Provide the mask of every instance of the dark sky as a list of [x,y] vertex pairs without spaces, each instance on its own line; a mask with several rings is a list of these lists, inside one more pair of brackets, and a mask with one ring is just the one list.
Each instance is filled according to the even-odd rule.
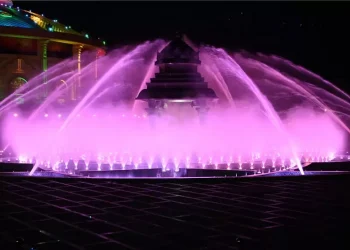
[[349,47],[350,43],[349,34],[349,24],[350,2],[220,2],[216,1],[210,2],[129,2],[113,1],[109,2],[67,1],[59,1],[23,2],[15,1],[13,5],[33,11],[70,26],[78,31],[87,31],[91,37],[100,37],[106,40],[107,45],[133,43],[156,38],[171,38],[178,31],[187,34],[193,41],[234,49],[241,49],[274,54],[284,57],[313,71],[341,86],[349,92],[350,88],[349,64]]

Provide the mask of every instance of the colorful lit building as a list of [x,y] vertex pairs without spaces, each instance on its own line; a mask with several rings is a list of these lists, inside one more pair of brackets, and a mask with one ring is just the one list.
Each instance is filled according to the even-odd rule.
[[[68,99],[75,100],[79,97],[78,92],[81,85],[79,74],[82,66],[81,55],[84,51],[88,51],[96,53],[96,59],[105,54],[105,42],[98,39],[93,39],[86,33],[81,33],[76,31],[69,26],[64,25],[55,20],[48,19],[42,15],[27,10],[23,10],[18,7],[14,7],[11,0],[0,0],[0,100],[10,94],[29,80],[35,76],[42,74],[42,84],[46,84],[48,80],[45,74],[48,68],[62,61],[67,58],[72,58],[76,61],[75,66],[65,69],[71,71],[73,70],[77,72],[77,76],[76,83],[72,86]],[[59,80],[58,83],[64,83],[64,80]]]

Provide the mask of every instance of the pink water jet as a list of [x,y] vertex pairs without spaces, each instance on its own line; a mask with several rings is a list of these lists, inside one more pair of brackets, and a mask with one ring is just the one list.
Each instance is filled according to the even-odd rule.
[[35,101],[42,90],[37,77],[32,80],[16,92],[26,97],[26,103],[21,106],[15,105],[14,96],[10,96],[0,103],[0,115],[3,119],[3,143],[10,146],[14,153],[24,161],[41,161],[58,171],[59,165],[63,162],[67,168],[71,160],[77,170],[80,161],[85,162],[84,169],[89,169],[89,162],[97,162],[98,169],[114,169],[117,163],[124,169],[131,165],[135,168],[152,168],[158,159],[164,171],[171,165],[178,171],[180,166],[206,168],[212,165],[216,168],[232,169],[233,164],[238,164],[237,169],[243,169],[246,163],[249,169],[255,169],[258,163],[263,169],[268,165],[275,168],[283,169],[287,166],[297,166],[301,161],[332,160],[336,153],[344,149],[346,133],[350,130],[339,115],[348,116],[350,108],[347,96],[335,87],[336,93],[326,91],[330,83],[298,66],[294,66],[289,62],[263,55],[251,55],[247,53],[229,53],[224,50],[211,47],[200,47],[200,58],[202,62],[199,70],[219,98],[218,103],[210,108],[205,124],[201,123],[195,110],[187,103],[178,102],[167,105],[162,116],[155,118],[156,127],[151,122],[142,102],[134,100],[140,91],[145,88],[145,82],[158,70],[154,65],[155,55],[168,43],[158,40],[133,47],[125,47],[114,51],[102,58],[98,59],[100,74],[98,78],[94,78],[94,63],[88,63],[82,70],[80,74],[82,86],[79,91],[81,98],[78,102],[69,100],[77,73],[63,75],[65,68],[70,61],[52,67],[48,72],[48,94],[45,100],[40,102]]

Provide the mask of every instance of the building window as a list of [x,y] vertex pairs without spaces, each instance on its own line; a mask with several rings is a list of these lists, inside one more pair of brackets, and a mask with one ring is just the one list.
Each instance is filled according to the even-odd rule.
[[11,85],[10,83],[12,89],[15,90],[19,89],[20,87],[26,83],[27,83],[27,80],[23,79],[25,78],[20,77],[16,77],[11,83]]

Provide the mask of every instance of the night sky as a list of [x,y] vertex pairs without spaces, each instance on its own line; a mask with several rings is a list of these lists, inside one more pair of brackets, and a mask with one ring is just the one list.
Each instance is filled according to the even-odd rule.
[[51,1],[31,2],[14,1],[14,5],[46,16],[51,19],[56,19],[63,24],[70,25],[75,30],[88,32],[91,37],[99,37],[106,40],[108,46],[116,46],[124,44],[141,42],[149,39],[174,37],[176,32],[186,33],[193,41],[236,50],[244,49],[253,52],[260,52],[279,55],[307,68],[340,86],[350,93],[349,58],[349,24],[350,2],[216,2],[123,2],[119,1],[109,2],[65,1],[55,2]]

